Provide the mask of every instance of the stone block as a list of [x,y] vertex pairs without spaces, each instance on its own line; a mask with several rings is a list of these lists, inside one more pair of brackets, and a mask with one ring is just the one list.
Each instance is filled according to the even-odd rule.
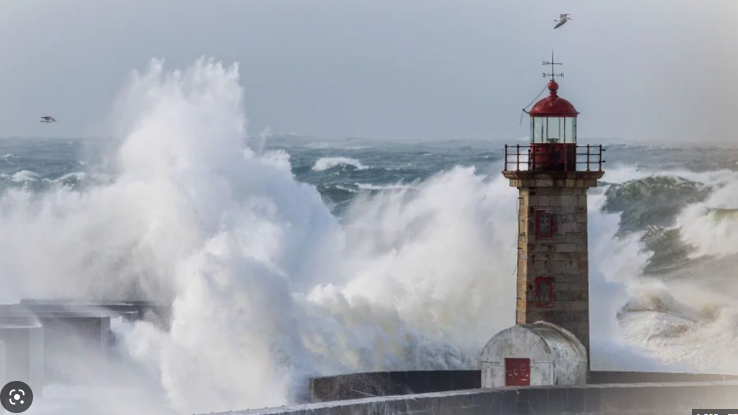
[[602,406],[601,388],[587,388],[585,391],[585,413],[600,413]]
[[[586,245],[587,243],[587,234],[582,233],[567,233],[564,238],[565,243],[569,244]],[[572,228],[573,228],[573,232],[577,231],[575,224]]]
[[573,300],[587,302],[589,301],[588,283],[587,281],[583,281],[576,287],[580,289],[577,291],[573,291],[572,296],[573,294]]
[[575,414],[584,412],[586,405],[586,396],[585,389],[572,388],[568,390],[567,397],[567,402],[565,410],[567,413],[571,413]]
[[566,273],[572,274],[580,278],[583,278],[587,271],[587,267],[585,265],[583,268],[581,261],[571,260],[567,260],[569,261],[565,261],[565,265],[564,269]]
[[575,223],[569,222],[559,222],[556,227],[557,233],[568,236],[569,233],[574,232],[577,230]]
[[548,408],[548,388],[543,388],[539,389],[530,389],[530,396],[529,403],[530,413],[536,415],[540,415],[547,414]]
[[564,243],[562,244],[558,244],[555,249],[556,249],[556,252],[565,253],[575,252],[579,251],[579,247],[575,244],[570,244]]
[[542,178],[544,177],[535,180],[535,186],[532,187],[548,188],[552,187],[554,185],[554,181],[552,178],[548,177],[549,178]]
[[517,390],[506,390],[501,392],[500,396],[501,406],[501,413],[509,413],[511,414],[516,412],[517,408]]
[[555,244],[551,243],[540,243],[536,245],[534,245],[536,254],[537,253],[553,253]]
[[[584,301],[571,301],[570,303],[569,301],[570,309],[570,310],[581,311],[586,311],[590,308],[588,302]],[[581,331],[583,330],[588,332],[589,328],[586,324],[579,328],[580,332]]]
[[550,389],[548,393],[548,414],[558,414],[565,413],[567,404],[567,389],[562,389],[557,388],[553,389]]

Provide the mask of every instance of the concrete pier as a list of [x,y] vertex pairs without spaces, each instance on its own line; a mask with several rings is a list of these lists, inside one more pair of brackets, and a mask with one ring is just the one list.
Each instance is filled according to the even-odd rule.
[[656,415],[689,414],[693,408],[738,408],[738,381],[613,384],[513,388],[509,387],[372,398],[240,411],[235,410],[221,415],[366,415],[389,414],[436,415],[576,415],[580,414],[595,415]]

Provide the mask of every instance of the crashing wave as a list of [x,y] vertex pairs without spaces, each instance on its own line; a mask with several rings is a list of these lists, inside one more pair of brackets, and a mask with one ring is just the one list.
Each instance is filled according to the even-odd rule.
[[325,157],[317,160],[312,168],[313,171],[324,171],[335,168],[341,166],[352,168],[358,170],[363,170],[368,168],[361,163],[361,162],[357,160],[352,158],[342,157]]
[[738,209],[734,208],[714,208],[709,210],[708,217],[718,223],[725,221],[733,221],[738,219]]
[[1,178],[11,181],[9,182],[19,183],[34,182],[39,180],[40,176],[36,173],[32,171],[28,170],[22,170],[11,175],[5,174],[0,175],[0,179]]
[[621,232],[630,232],[644,229],[649,226],[673,226],[676,217],[686,206],[706,199],[712,189],[699,183],[676,176],[654,175],[643,178],[612,185],[605,191],[606,201],[602,208],[606,212],[620,213],[621,221]]

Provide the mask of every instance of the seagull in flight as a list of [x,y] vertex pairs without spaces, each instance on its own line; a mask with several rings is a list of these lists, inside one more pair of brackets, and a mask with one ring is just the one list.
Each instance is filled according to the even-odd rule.
[[51,116],[42,116],[40,122],[45,123],[53,123],[58,122]]
[[556,29],[560,27],[566,23],[567,21],[572,20],[569,16],[569,14],[560,14],[560,18],[559,19],[555,19],[554,21],[559,23],[553,28]]

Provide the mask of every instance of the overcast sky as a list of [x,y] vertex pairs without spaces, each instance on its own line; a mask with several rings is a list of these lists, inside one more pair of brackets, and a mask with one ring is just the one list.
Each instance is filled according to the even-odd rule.
[[[604,138],[611,137],[648,140],[732,140],[738,125],[738,1],[631,0],[563,1],[539,0],[115,0],[0,0],[0,137],[19,136],[89,137],[107,133],[100,122],[133,69],[145,69],[151,58],[164,58],[168,68],[187,66],[202,55],[229,62],[239,62],[252,134],[268,127],[272,132],[301,134],[329,138],[358,137],[397,139],[493,138],[512,139],[527,135],[527,129],[518,125],[520,111],[544,86],[541,63],[554,48],[565,72],[560,94],[573,102],[580,112],[580,136]],[[570,13],[574,20],[554,32],[553,21],[561,11]],[[53,114],[60,122],[49,125],[38,123],[39,115]]]

